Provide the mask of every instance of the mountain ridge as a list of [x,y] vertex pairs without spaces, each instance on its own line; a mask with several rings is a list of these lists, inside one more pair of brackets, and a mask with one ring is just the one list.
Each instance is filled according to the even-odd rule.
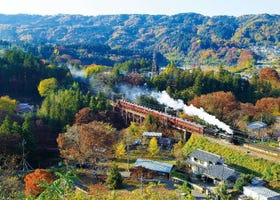
[[279,49],[280,41],[280,15],[273,14],[245,15],[237,17],[224,15],[211,17],[202,15],[197,13],[182,13],[174,15],[125,14],[113,15],[101,15],[93,16],[60,14],[58,15],[29,15],[25,14],[13,15],[0,14],[0,40],[15,42],[42,43],[64,44],[91,43],[108,45],[113,49],[123,48],[136,49],[151,51],[156,50],[168,55],[173,53],[194,58],[196,63],[200,59],[198,54],[202,54],[208,50],[212,50],[214,55],[206,55],[213,60],[222,58],[224,59],[226,52],[233,48],[240,49],[249,48],[253,46],[275,46]]

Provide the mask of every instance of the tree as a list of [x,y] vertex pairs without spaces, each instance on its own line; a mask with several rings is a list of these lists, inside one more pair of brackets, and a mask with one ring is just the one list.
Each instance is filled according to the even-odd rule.
[[111,190],[118,189],[120,189],[122,186],[122,178],[120,173],[119,172],[118,166],[115,164],[113,164],[110,169],[109,175],[106,181],[106,183]]
[[0,136],[0,167],[1,169],[5,169],[14,170],[19,169],[20,165],[21,160],[22,162],[22,158],[21,154],[22,152],[21,145],[22,139],[21,139],[19,134],[17,133],[1,133]]
[[266,113],[275,116],[279,116],[280,112],[280,97],[277,98],[273,98],[269,97],[267,98],[263,98],[257,101],[255,105],[255,109],[260,112],[262,113]]
[[24,180],[25,182],[25,193],[28,197],[30,195],[35,197],[42,193],[46,188],[40,186],[40,182],[45,182],[49,183],[53,182],[54,179],[52,174],[46,170],[40,169],[36,169],[35,171],[25,176]]
[[24,119],[24,121],[21,128],[22,130],[21,135],[22,133],[22,137],[26,142],[26,146],[28,151],[34,153],[36,151],[36,147],[34,135],[33,130],[31,118],[30,116],[25,116]]
[[228,193],[228,189],[227,185],[223,182],[215,188],[215,191],[217,195],[222,199],[220,200],[231,200],[232,198],[232,196]]
[[58,83],[56,79],[54,78],[47,78],[49,79],[45,79],[41,81],[40,82],[38,86],[38,89],[40,96],[44,97],[49,95],[50,93],[55,91],[57,89],[58,85]]
[[275,84],[279,83],[280,79],[278,72],[273,68],[267,67],[268,68],[264,68],[260,70],[259,75],[259,80],[266,81],[270,81],[270,82]]
[[233,123],[233,119],[237,113],[233,111],[239,110],[240,106],[239,102],[236,101],[235,96],[231,93],[233,92],[226,92],[220,91],[218,92],[211,93],[204,95],[199,96],[201,97],[196,97],[191,101],[188,102],[188,104],[192,104],[197,107],[202,107],[208,112],[215,115],[217,118],[227,123]]
[[60,149],[60,154],[63,159],[68,163],[88,163],[95,164],[99,159],[108,157],[112,155],[112,148],[115,141],[115,130],[110,124],[97,121],[94,121],[87,124],[76,124],[69,128],[68,128],[67,132],[60,134],[57,139],[58,145]]
[[238,68],[247,69],[253,66],[254,66],[255,61],[253,56],[253,52],[250,50],[243,50],[240,55],[239,59],[238,60]]
[[92,65],[87,66],[85,69],[85,73],[86,77],[88,77],[92,76],[97,75],[97,74],[105,71],[106,67],[101,65],[92,64]]
[[78,181],[78,178],[72,170],[70,170],[65,173],[56,172],[55,174],[58,178],[54,181],[50,183],[42,183],[41,186],[44,186],[46,189],[39,195],[38,200],[53,199],[65,199],[72,194],[74,186],[74,183]]
[[160,148],[158,146],[157,140],[154,136],[150,141],[149,145],[148,150],[152,156],[155,156],[159,154],[160,150]]
[[175,184],[175,186],[179,189],[181,193],[184,193],[184,197],[185,196],[187,200],[195,200],[194,196],[191,194],[191,189],[189,185],[188,186],[187,182],[184,182],[183,185]]
[[0,97],[0,111],[6,111],[11,114],[11,113],[15,112],[16,106],[19,103],[14,99],[12,99],[8,96],[4,96]]
[[89,105],[83,105],[84,100],[84,96],[79,88],[78,84],[74,83],[70,89],[60,90],[59,90],[55,93],[50,93],[43,101],[41,105],[41,107],[38,111],[39,116],[46,120],[54,129],[59,131],[67,124],[71,124],[74,120],[74,116],[77,111],[83,107]]
[[184,145],[183,145],[182,141],[180,141],[174,145],[173,150],[173,155],[175,156],[177,165],[180,167],[184,162],[184,154],[182,150]]
[[126,153],[125,144],[122,142],[121,142],[117,144],[115,150],[115,156],[118,158],[124,158],[125,155],[126,157]]
[[4,120],[0,127],[0,133],[13,133],[13,124],[9,116],[7,115]]
[[234,189],[239,190],[237,191],[242,192],[243,190],[243,186],[248,185],[246,184],[250,183],[254,176],[250,174],[241,174],[239,178],[236,181],[234,185]]

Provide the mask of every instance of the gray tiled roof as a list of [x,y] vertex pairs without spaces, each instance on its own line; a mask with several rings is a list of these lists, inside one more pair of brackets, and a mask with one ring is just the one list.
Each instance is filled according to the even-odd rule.
[[221,160],[222,160],[224,159],[220,156],[206,151],[200,149],[196,149],[196,150],[189,154],[189,157],[194,157],[198,159],[198,160],[205,161],[209,162],[210,161],[214,164]]
[[205,168],[204,174],[211,177],[221,180],[227,180],[236,179],[236,178],[238,174],[235,170],[230,168],[225,165],[211,165],[213,166],[209,166],[206,170]]

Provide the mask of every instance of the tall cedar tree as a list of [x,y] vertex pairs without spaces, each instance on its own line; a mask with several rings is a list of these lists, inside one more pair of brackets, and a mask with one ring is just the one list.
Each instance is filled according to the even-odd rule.
[[123,181],[117,165],[115,164],[114,163],[110,169],[110,173],[106,181],[106,183],[111,190],[118,189],[120,189],[122,186],[122,181]]

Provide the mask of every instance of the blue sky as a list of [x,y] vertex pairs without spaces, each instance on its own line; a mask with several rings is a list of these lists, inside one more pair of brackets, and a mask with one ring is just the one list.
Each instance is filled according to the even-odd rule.
[[280,14],[280,0],[24,0],[0,0],[0,13],[9,14],[19,14],[17,13],[32,14],[50,15],[59,14],[72,14],[93,15],[116,14],[164,14],[171,15],[180,13],[193,12],[199,13],[210,16],[217,15],[230,15],[239,16],[245,14],[258,14],[263,13],[276,14]]

